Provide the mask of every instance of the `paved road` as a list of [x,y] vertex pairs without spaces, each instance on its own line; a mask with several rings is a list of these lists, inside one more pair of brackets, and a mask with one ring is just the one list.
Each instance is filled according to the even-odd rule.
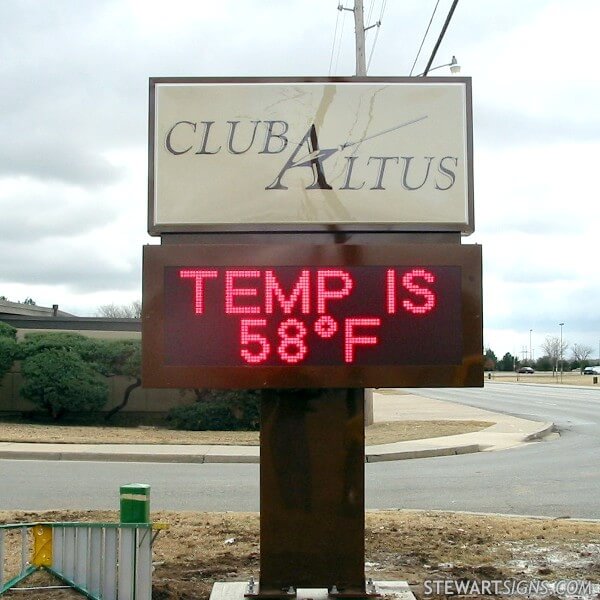
[[[371,464],[366,466],[366,508],[422,508],[600,518],[600,390],[528,386],[494,383],[481,390],[419,390],[420,394],[541,420],[554,420],[562,431],[560,439],[540,442],[509,450],[460,456]],[[250,465],[106,463],[84,463],[21,461],[0,461],[0,509],[113,508],[118,507],[118,488],[120,484],[137,481],[152,484],[152,509],[195,510],[258,510],[258,465]]]
[[[369,474],[375,481],[370,491],[377,495],[377,507],[394,507],[399,497],[392,478],[401,472],[411,480],[403,499],[403,506],[412,507],[502,512],[507,513],[600,518],[600,388],[565,388],[541,385],[521,385],[493,383],[482,389],[425,389],[412,392],[437,399],[457,402],[535,420],[554,421],[560,432],[560,438],[531,444],[527,446],[504,451],[396,464],[393,474],[374,465]],[[422,470],[419,463],[428,463]]]
[[563,434],[573,431],[584,436],[600,437],[600,386],[587,388],[566,387],[547,385],[518,385],[507,383],[489,383],[484,388],[466,389],[430,389],[412,390],[412,393],[442,400],[459,402],[463,404],[536,420],[551,420],[558,426]]

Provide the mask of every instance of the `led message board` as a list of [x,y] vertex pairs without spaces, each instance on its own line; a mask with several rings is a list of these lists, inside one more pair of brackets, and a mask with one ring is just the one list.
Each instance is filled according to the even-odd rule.
[[205,387],[228,388],[293,387],[333,387],[450,386],[482,386],[481,281],[481,247],[452,244],[402,244],[385,246],[317,245],[259,245],[180,245],[146,246],[144,250],[143,380],[146,387]]
[[332,226],[349,231],[455,231],[467,234],[473,231],[471,80],[459,77],[287,78],[152,78],[150,82],[149,157],[149,232],[153,235],[194,231],[322,231]]

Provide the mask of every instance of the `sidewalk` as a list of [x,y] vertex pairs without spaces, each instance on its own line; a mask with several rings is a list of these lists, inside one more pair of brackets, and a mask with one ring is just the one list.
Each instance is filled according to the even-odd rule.
[[[527,420],[463,405],[431,399],[401,392],[386,391],[382,393],[374,392],[374,422],[412,420],[466,420],[495,422],[493,426],[477,432],[458,435],[393,443],[366,447],[366,462],[372,462],[464,454],[483,451],[503,450],[544,437],[553,431],[553,424]],[[123,444],[80,444],[0,442],[0,459],[53,460],[183,463],[259,463],[259,446]]]

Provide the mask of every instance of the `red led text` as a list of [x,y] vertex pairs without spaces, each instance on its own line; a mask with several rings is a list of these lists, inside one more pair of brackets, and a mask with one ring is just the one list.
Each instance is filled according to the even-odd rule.
[[278,268],[222,268],[180,268],[178,280],[189,280],[193,311],[198,318],[205,317],[209,307],[228,319],[233,318],[238,332],[239,356],[246,365],[259,365],[274,360],[284,365],[297,365],[309,358],[316,344],[342,352],[340,359],[350,365],[378,347],[390,319],[406,318],[422,320],[435,311],[438,303],[435,273],[425,268],[381,268],[380,274],[367,285],[351,270],[340,267],[317,268],[281,267],[286,274],[278,273]]

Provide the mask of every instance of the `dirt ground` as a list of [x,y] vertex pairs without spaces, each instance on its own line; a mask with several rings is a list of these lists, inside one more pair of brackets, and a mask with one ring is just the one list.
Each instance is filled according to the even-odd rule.
[[[574,579],[600,584],[600,522],[588,522],[565,519],[542,519],[418,511],[378,511],[366,513],[366,575],[376,580],[407,579],[418,599],[424,597],[424,581],[452,579],[466,581],[501,580],[512,578],[528,581]],[[153,521],[168,523],[169,530],[160,534],[154,546],[153,600],[207,600],[214,581],[243,581],[259,575],[258,513],[189,513],[157,512],[152,515]],[[65,521],[112,521],[118,519],[115,512],[71,512],[49,511],[42,513],[20,512],[0,512],[0,522]],[[42,590],[8,595],[35,600],[55,600],[81,597],[71,590]],[[20,559],[20,544],[7,542],[8,560],[14,566]],[[56,584],[47,575],[39,574],[28,580],[25,585]],[[599,587],[590,598],[597,598]]]
[[[209,444],[236,445],[259,445],[259,432],[178,431],[156,426],[118,427],[65,425],[13,422],[3,420],[0,424],[0,441],[11,442],[51,443],[138,444]],[[494,424],[490,422],[476,421],[403,421],[376,423],[366,428],[366,441],[368,445],[452,435],[478,431]]]

